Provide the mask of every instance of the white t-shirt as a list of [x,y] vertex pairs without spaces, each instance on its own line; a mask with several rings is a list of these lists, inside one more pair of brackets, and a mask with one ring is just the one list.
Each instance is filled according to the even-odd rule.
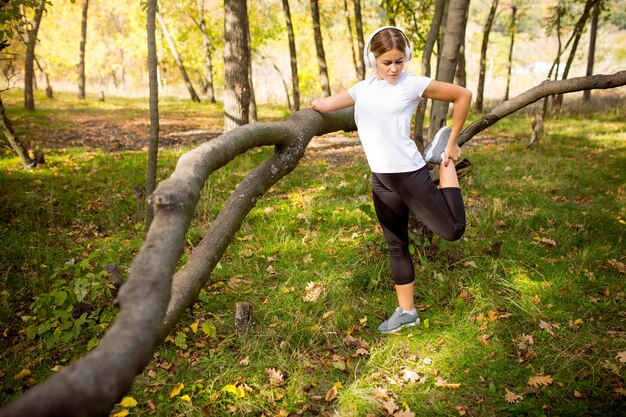
[[395,85],[384,80],[380,80],[375,76],[359,82],[347,90],[355,102],[354,113],[360,139],[366,155],[371,171],[377,173],[397,173],[414,171],[421,168],[426,164],[415,143],[410,137],[411,119],[418,103],[422,98],[422,94],[431,82],[431,78],[418,76],[410,72],[402,72]]

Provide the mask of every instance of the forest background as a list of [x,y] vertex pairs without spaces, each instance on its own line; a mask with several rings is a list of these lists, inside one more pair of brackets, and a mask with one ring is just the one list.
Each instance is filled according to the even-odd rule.
[[[388,283],[384,244],[367,200],[366,166],[351,137],[312,146],[310,156],[251,213],[189,315],[175,326],[129,393],[114,407],[113,415],[400,415],[619,415],[623,404],[625,375],[623,253],[624,195],[623,88],[593,93],[595,106],[579,105],[579,94],[571,94],[564,114],[547,121],[547,135],[536,153],[525,147],[531,121],[525,112],[503,121],[469,147],[475,167],[463,180],[472,227],[457,247],[435,240],[413,248],[423,286],[418,291],[425,322],[418,330],[382,339],[375,331],[376,323],[395,305]],[[145,128],[147,87],[144,11],[141,4],[90,2],[86,52],[87,100],[75,99],[81,4],[69,2],[49,5],[38,36],[37,112],[24,111],[20,96],[23,50],[17,41],[6,52],[15,58],[1,61],[10,90],[2,93],[8,114],[25,143],[45,149],[52,136],[62,148],[46,152],[46,164],[33,171],[21,171],[14,157],[2,153],[3,262],[1,404],[11,400],[93,350],[118,313],[103,266],[115,262],[124,276],[142,241],[145,172],[143,146],[125,149],[118,126]],[[545,80],[558,45],[544,24],[557,2],[501,2],[489,48],[486,98],[493,104],[503,100],[507,70],[511,5],[519,6],[511,86],[511,97]],[[280,121],[287,118],[288,54],[279,2],[249,3],[255,92],[262,120]],[[201,126],[201,135],[221,129],[221,106],[192,103],[162,32],[157,29],[163,140],[158,177],[164,180],[189,144],[177,140]],[[225,193],[270,150],[260,149],[234,161],[210,180],[187,235],[181,264],[186,262],[225,199]],[[333,93],[356,81],[356,45],[350,43],[342,4],[322,4],[322,26]],[[206,83],[200,36],[190,17],[198,3],[161,4],[160,10],[195,86]],[[624,67],[624,1],[605,2],[597,44],[595,73],[611,73]],[[321,92],[308,5],[292,4],[304,105]],[[472,2],[465,41],[468,87],[474,90],[481,33],[489,2]],[[222,4],[204,4],[213,46],[214,80],[218,100],[222,99]],[[256,325],[245,338],[233,329],[231,306],[243,297],[254,302]],[[430,14],[394,15],[396,23],[408,29],[418,58]],[[390,3],[363,3],[365,32],[390,21]],[[585,74],[587,35],[582,38],[570,77]],[[582,3],[569,3],[572,20],[561,29],[568,33]],[[78,120],[91,129],[70,133],[69,127]],[[42,90],[50,81],[55,99],[46,99]],[[419,72],[417,58],[408,68]]]
[[[85,60],[87,93],[139,97],[148,97],[147,50],[145,28],[145,12],[143,3],[129,0],[118,0],[109,2],[93,1],[89,4]],[[548,23],[556,1],[501,1],[494,23],[488,48],[485,99],[501,100],[505,94],[510,36],[511,6],[517,7],[515,44],[512,59],[511,98],[546,79],[558,50],[558,42],[554,29]],[[289,51],[281,2],[265,0],[248,4],[254,92],[257,102],[287,104],[286,85],[290,86]],[[41,71],[36,71],[39,86],[45,86],[44,72],[48,76],[54,91],[77,91],[82,2],[62,0],[48,6],[41,23],[36,53]],[[324,46],[332,93],[348,87],[358,80],[354,60],[359,58],[358,46],[346,23],[346,2],[335,1],[319,3]],[[197,25],[197,3],[188,0],[179,2],[159,2],[160,12],[193,85],[199,91],[206,85],[205,58],[200,30]],[[430,24],[431,12],[426,1],[415,6],[414,15],[401,7],[396,17],[391,14],[392,2],[363,1],[361,8],[365,35],[380,25],[389,24],[392,19],[409,33],[414,45],[415,59],[408,64],[407,69],[421,74],[419,58]],[[309,3],[298,1],[290,5],[296,43],[300,89],[304,104],[322,94]],[[622,0],[607,1],[599,26],[594,73],[605,73],[626,66],[626,2]],[[470,7],[465,42],[467,87],[476,92],[483,27],[489,12],[490,1],[472,1]],[[223,3],[218,1],[204,1],[204,17],[212,48],[213,81],[216,96],[219,101],[223,90]],[[189,96],[162,30],[157,29],[160,95],[185,98]],[[22,86],[24,48],[17,41],[6,52],[14,54],[15,59],[2,61],[3,73],[9,88]],[[585,75],[588,33],[586,29],[570,73],[570,77]],[[570,9],[574,17],[583,5],[572,3]],[[572,22],[562,22],[564,34],[571,28]]]

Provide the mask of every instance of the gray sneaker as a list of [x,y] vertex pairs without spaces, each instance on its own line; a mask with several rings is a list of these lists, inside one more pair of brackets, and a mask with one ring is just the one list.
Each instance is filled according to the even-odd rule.
[[441,164],[443,161],[443,153],[447,145],[448,141],[451,131],[451,127],[444,126],[437,132],[433,140],[427,147],[424,152],[424,158],[426,162],[436,164]]
[[419,315],[418,315],[417,311],[413,314],[407,313],[403,311],[399,306],[390,318],[381,324],[378,329],[382,333],[388,333],[398,331],[403,328],[409,326],[414,326],[420,323]]

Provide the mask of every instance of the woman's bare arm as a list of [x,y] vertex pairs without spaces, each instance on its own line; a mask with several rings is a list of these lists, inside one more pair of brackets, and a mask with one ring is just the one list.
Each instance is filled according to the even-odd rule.
[[328,97],[313,100],[311,104],[312,108],[317,111],[321,113],[325,113],[349,107],[354,105],[354,101],[346,89],[343,91],[335,94]]

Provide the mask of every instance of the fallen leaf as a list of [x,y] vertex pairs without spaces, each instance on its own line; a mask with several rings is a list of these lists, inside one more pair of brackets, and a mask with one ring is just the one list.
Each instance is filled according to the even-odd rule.
[[112,417],[125,417],[129,415],[129,411],[126,409],[124,409],[112,415]]
[[387,400],[390,398],[387,390],[381,387],[378,387],[374,389],[374,393],[375,397],[381,400]]
[[31,375],[31,374],[30,370],[26,369],[24,369],[14,376],[14,379],[22,379],[26,377]]
[[523,397],[514,393],[509,390],[505,388],[506,393],[505,396],[505,400],[509,403],[516,403],[523,399]]
[[397,412],[392,415],[395,417],[415,417],[415,413],[411,412],[410,409],[405,409],[407,410],[402,410]]
[[302,262],[306,264],[312,262],[313,260],[313,258],[311,254],[308,254],[304,257],[306,258],[303,258]]
[[336,397],[338,392],[338,388],[334,385],[333,386],[326,394],[325,398],[326,402],[332,402]]
[[621,351],[623,352],[619,352],[616,357],[617,360],[622,363],[626,363],[626,351]]
[[305,293],[302,297],[303,302],[316,302],[323,293],[324,291],[324,287],[321,283],[309,282],[305,289]]
[[534,387],[547,386],[552,384],[553,380],[550,375],[536,375],[529,378],[528,385]]
[[618,259],[609,259],[608,261],[609,265],[618,270],[620,273],[625,274],[626,274],[626,265],[623,263],[616,260]]
[[184,395],[180,397],[179,396],[180,400],[187,402],[191,402],[191,397],[188,395]]
[[441,377],[438,377],[435,383],[435,386],[452,389],[458,389],[462,386],[461,385],[460,383],[449,383]]
[[459,413],[460,416],[464,416],[467,413],[468,407],[462,405],[458,405],[454,407]]
[[573,393],[575,398],[581,398],[582,396],[582,395],[579,391],[575,390],[574,389],[574,393]]
[[182,383],[177,383],[170,392],[169,397],[170,399],[180,394],[180,393],[184,387],[184,384]]
[[221,390],[221,391],[230,393],[234,395],[239,398],[243,398],[246,394],[244,390],[240,387],[233,384],[226,384]]
[[265,371],[266,375],[267,374],[270,379],[270,385],[277,386],[281,386],[284,382],[284,376],[282,372],[273,368],[269,368],[265,369]]
[[131,408],[135,407],[138,403],[137,402],[133,397],[132,397],[127,396],[123,397],[119,404],[121,406],[127,408]]
[[238,363],[241,365],[246,366],[250,364],[250,360],[249,357],[247,357],[243,359]]
[[473,261],[467,261],[462,264],[466,267],[472,268],[476,269],[477,267],[476,263]]
[[538,326],[552,336],[556,337],[556,335],[553,330],[553,326],[549,323],[546,322],[542,320],[541,319]]
[[393,415],[394,413],[398,408],[398,407],[393,399],[390,399],[390,400],[382,402],[382,405],[384,409],[389,415]]

